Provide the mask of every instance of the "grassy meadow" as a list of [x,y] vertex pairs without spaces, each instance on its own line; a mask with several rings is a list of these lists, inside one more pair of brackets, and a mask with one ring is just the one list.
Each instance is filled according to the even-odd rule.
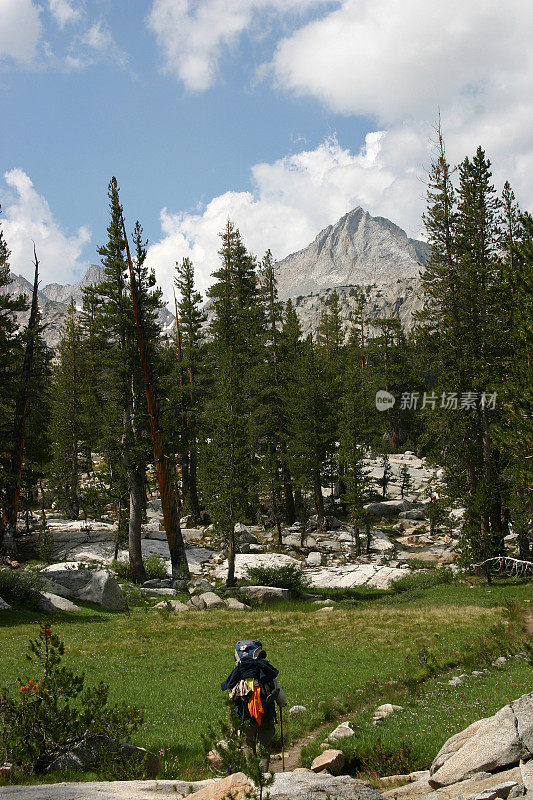
[[[422,768],[450,734],[532,688],[531,665],[517,659],[505,670],[496,670],[453,690],[445,684],[455,666],[469,670],[489,665],[496,656],[524,649],[522,607],[526,607],[532,596],[532,584],[500,580],[492,585],[445,584],[424,590],[384,595],[368,601],[356,594],[336,604],[334,610],[323,610],[309,602],[257,608],[247,613],[222,610],[172,615],[152,609],[133,608],[130,614],[112,614],[87,605],[80,613],[53,615],[52,626],[65,643],[65,664],[85,673],[89,685],[102,680],[110,685],[111,698],[144,707],[145,723],[134,739],[136,744],[170,753],[165,777],[195,778],[207,776],[200,735],[225,714],[224,696],[219,687],[233,666],[234,641],[244,638],[260,638],[270,659],[278,668],[289,705],[304,705],[308,710],[296,717],[284,716],[285,737],[290,741],[330,721],[332,729],[340,716],[352,718],[362,732],[349,745],[369,752],[387,746],[398,749],[405,740],[418,737],[411,751],[401,763],[410,768]],[[0,687],[16,678],[34,677],[25,656],[28,642],[44,615],[30,611],[11,611],[0,616]],[[377,728],[370,726],[371,711],[382,702],[396,702],[407,708]],[[353,768],[361,768],[361,759],[352,753]],[[304,759],[311,757],[316,743],[304,752]]]

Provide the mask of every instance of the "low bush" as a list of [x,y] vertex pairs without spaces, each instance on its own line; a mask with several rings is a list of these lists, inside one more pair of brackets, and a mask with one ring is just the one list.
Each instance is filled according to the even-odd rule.
[[168,577],[165,560],[155,553],[143,558],[144,565],[147,579],[164,579]]
[[432,569],[425,571],[417,571],[409,573],[399,578],[392,582],[391,587],[395,592],[402,592],[427,589],[440,584],[445,584],[452,583],[454,579],[454,575],[451,569],[447,567],[436,569]]
[[37,573],[27,570],[16,570],[4,568],[0,570],[0,597],[11,605],[23,605],[29,607],[37,607],[37,603],[38,593],[41,586],[41,578]]
[[247,572],[245,576],[245,580],[253,585],[268,586],[292,590],[297,592],[306,590],[308,586],[301,569],[295,565],[289,564],[279,567],[263,567],[259,566],[248,568]]
[[[143,562],[147,580],[156,579],[163,579],[168,577],[165,562],[158,554],[154,553],[149,556],[143,556]],[[130,568],[129,561],[125,560],[113,560],[111,566],[119,578],[127,581],[130,577]]]
[[438,568],[435,562],[431,562],[417,557],[412,558],[406,559],[405,563],[413,570],[419,570],[423,569],[428,570],[434,570]]
[[30,640],[28,658],[38,669],[39,674],[27,680],[18,680],[0,693],[0,746],[2,754],[22,772],[42,774],[64,748],[92,736],[103,736],[113,739],[128,739],[143,723],[141,711],[123,702],[113,706],[108,703],[109,687],[102,682],[90,688],[84,688],[85,677],[70,670],[61,664],[65,647],[57,635],[53,633],[49,622],[42,622],[37,639]]

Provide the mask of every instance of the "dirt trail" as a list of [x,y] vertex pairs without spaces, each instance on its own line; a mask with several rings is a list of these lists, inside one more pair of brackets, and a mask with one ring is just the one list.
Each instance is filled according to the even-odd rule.
[[[292,743],[285,751],[284,757],[285,771],[292,771],[300,767],[300,758],[302,749],[313,741],[319,735],[321,731],[329,728],[332,723],[324,723],[317,728],[300,739]],[[533,636],[533,615],[531,609],[524,610],[524,631],[527,636]],[[282,756],[281,752],[271,756],[270,769],[275,773],[283,771]],[[350,715],[339,717],[339,723],[344,719],[348,719]]]
[[[292,743],[289,747],[285,749],[285,771],[292,771],[301,766],[300,759],[302,749],[307,745],[314,741],[321,731],[325,731],[330,729],[332,722],[327,722],[310,732],[300,739]],[[272,755],[271,760],[270,769],[275,773],[283,771],[282,762],[282,752]],[[349,715],[340,715],[338,721],[339,723],[349,718]]]
[[524,614],[524,629],[527,636],[533,636],[533,616],[531,610],[527,609]]

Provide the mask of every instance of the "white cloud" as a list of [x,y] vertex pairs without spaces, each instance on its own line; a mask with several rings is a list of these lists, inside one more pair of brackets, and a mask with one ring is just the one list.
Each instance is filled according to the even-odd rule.
[[83,36],[82,41],[91,48],[98,51],[103,52],[107,51],[115,45],[114,40],[108,28],[104,26],[104,25],[101,19],[90,27]]
[[58,25],[62,29],[67,25],[76,21],[81,18],[81,10],[72,6],[71,0],[48,0],[50,13]]
[[0,60],[7,57],[24,64],[30,64],[35,58],[42,30],[39,7],[30,0],[0,0]]
[[99,19],[79,34],[74,37],[71,42],[63,63],[68,71],[80,71],[102,61],[110,61],[124,69],[131,72],[129,65],[129,58],[127,53],[119,47],[104,19]]
[[510,91],[514,94],[520,85],[527,90],[523,72],[531,74],[533,59],[530,45],[533,19],[533,8],[529,0],[448,0],[444,2],[429,0],[344,0],[340,8],[306,25],[279,43],[273,62],[273,68],[279,85],[296,93],[311,95],[321,100],[335,112],[375,116],[383,122],[394,122],[408,118],[427,118],[429,110],[450,105],[459,99],[473,105],[483,102],[483,98]]
[[29,278],[33,277],[33,242],[35,242],[37,254],[40,262],[40,276],[43,284],[50,282],[68,283],[77,280],[88,264],[81,259],[84,246],[90,241],[90,233],[86,227],[80,227],[76,234],[70,235],[64,232],[54,216],[45,198],[36,191],[28,175],[22,169],[13,169],[3,175],[10,195],[3,206],[2,225],[5,237],[11,252],[10,263],[11,271]]
[[148,27],[155,35],[158,43],[163,52],[164,70],[182,81],[189,91],[203,91],[211,86],[218,72],[219,61],[225,49],[235,46],[241,34],[254,25],[260,13],[269,12],[282,16],[298,14],[310,8],[331,5],[331,0],[293,0],[289,3],[283,0],[203,0],[199,3],[193,0],[154,0],[147,21]]

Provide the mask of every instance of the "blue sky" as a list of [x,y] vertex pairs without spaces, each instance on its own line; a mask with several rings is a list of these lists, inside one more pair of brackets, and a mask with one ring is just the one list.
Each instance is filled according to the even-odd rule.
[[432,157],[432,129],[440,107],[451,161],[458,161],[481,143],[493,160],[496,185],[509,176],[524,207],[532,207],[533,60],[530,45],[533,15],[527,0],[510,0],[505,4],[482,0],[332,0],[0,0],[0,193],[4,231],[12,252],[12,271],[30,275],[32,238],[42,259],[43,282],[75,280],[96,257],[96,247],[106,239],[108,179],[116,174],[129,226],[139,217],[150,243],[149,258],[166,293],[170,289],[174,262],[189,254],[197,266],[199,284],[204,289],[217,260],[218,234],[228,216],[236,220],[250,249],[260,256],[270,246],[277,258],[306,245],[324,227],[357,205],[390,218],[414,236],[421,232],[425,174]]

